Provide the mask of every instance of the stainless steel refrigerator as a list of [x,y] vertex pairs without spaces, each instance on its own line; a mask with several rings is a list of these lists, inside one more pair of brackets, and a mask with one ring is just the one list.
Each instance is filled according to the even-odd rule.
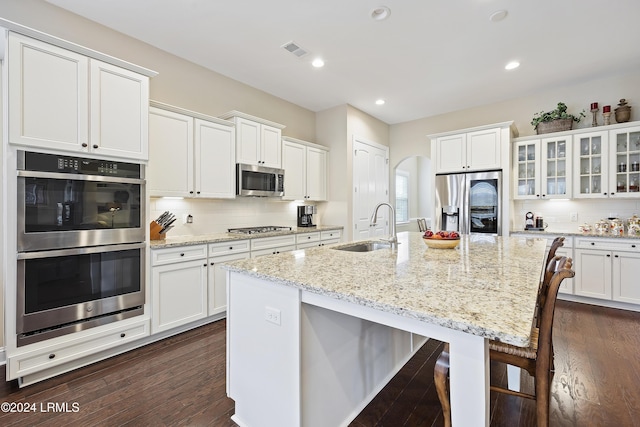
[[434,213],[435,221],[434,230],[455,230],[462,234],[479,233],[495,235],[502,235],[501,219],[502,211],[502,186],[502,171],[487,171],[485,172],[446,174],[437,174],[435,180],[435,208]]

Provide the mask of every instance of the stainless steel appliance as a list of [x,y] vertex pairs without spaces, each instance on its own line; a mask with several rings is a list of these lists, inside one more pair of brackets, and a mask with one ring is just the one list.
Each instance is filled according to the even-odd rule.
[[314,205],[302,205],[297,207],[297,227],[313,227],[317,226],[313,223],[313,215],[317,213],[317,207]]
[[276,226],[257,226],[255,227],[233,228],[228,229],[228,233],[243,234],[257,234],[273,232],[284,231],[291,231],[292,227]]
[[279,169],[238,163],[236,166],[236,194],[242,196],[275,197],[282,197],[284,194],[284,169]]
[[18,225],[17,258],[17,306],[16,329],[18,346],[24,345],[138,315],[143,314],[146,253],[144,218],[145,181],[143,165],[22,151],[18,155],[17,203]]
[[145,184],[142,165],[137,164],[19,151],[18,156],[17,205],[18,251],[57,249],[144,241],[146,229],[142,220],[145,216]]
[[501,235],[502,207],[501,191],[502,185],[502,171],[487,171],[471,173],[445,174],[436,175],[435,184],[436,197],[435,212],[435,230],[455,230],[463,234],[478,233]]

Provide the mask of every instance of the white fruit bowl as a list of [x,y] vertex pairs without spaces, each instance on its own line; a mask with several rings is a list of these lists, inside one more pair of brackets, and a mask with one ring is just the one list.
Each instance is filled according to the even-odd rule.
[[423,236],[423,241],[429,248],[440,249],[452,249],[458,246],[460,242],[460,239],[444,239],[424,238]]

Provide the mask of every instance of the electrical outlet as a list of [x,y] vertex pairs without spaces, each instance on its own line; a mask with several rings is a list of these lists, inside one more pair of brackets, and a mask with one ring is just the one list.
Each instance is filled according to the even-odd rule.
[[269,322],[279,326],[281,325],[280,310],[270,307],[266,306],[265,309],[265,320]]
[[574,212],[570,213],[570,221],[573,222],[577,222],[578,220],[578,214],[577,212]]

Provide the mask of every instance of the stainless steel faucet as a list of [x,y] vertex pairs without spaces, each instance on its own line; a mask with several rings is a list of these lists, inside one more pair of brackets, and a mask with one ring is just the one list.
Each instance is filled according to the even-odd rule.
[[377,216],[378,210],[381,206],[385,205],[389,207],[391,211],[391,216],[390,220],[391,230],[390,229],[391,237],[387,240],[391,245],[392,249],[397,249],[398,244],[395,219],[396,219],[394,207],[390,204],[386,202],[382,202],[377,205],[374,210],[370,222],[370,226],[375,226],[377,221]]

